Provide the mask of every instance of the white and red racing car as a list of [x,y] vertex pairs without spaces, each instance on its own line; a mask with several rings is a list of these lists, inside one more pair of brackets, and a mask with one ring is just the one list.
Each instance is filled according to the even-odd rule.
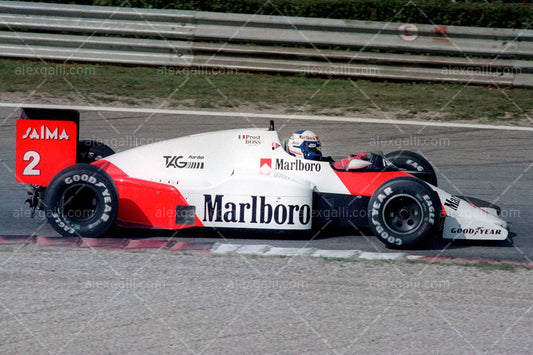
[[304,160],[288,154],[273,125],[264,129],[249,128],[197,134],[138,147],[116,154],[108,147],[95,141],[78,141],[79,112],[71,110],[55,110],[24,108],[17,123],[17,181],[34,186],[29,200],[30,207],[46,209],[49,223],[63,236],[99,237],[115,224],[124,227],[174,230],[195,227],[230,228],[295,232],[322,228],[328,225],[343,228],[370,228],[376,236],[388,246],[399,248],[412,247],[434,236],[441,236],[446,239],[503,240],[508,236],[507,223],[498,217],[499,208],[480,200],[454,196],[437,187],[437,180],[431,164],[422,156],[413,152],[401,151],[385,155],[372,153],[350,157],[340,162]]

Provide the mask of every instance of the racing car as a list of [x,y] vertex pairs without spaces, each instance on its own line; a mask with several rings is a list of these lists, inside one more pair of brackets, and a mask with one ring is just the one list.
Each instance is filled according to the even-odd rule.
[[331,159],[307,160],[290,153],[286,142],[281,140],[271,120],[269,127],[235,129],[196,134],[141,146],[117,153],[103,143],[79,140],[79,112],[74,110],[58,110],[35,108],[23,108],[17,123],[16,177],[18,182],[31,185],[30,197],[27,201],[32,209],[44,209],[49,223],[62,236],[98,237],[106,234],[111,227],[177,230],[185,228],[234,228],[253,231],[272,230],[284,233],[319,230],[327,226],[352,229],[369,229],[387,246],[395,248],[409,248],[420,245],[433,238],[480,240],[505,240],[508,235],[507,223],[498,216],[499,208],[484,201],[450,194],[439,188],[436,175],[430,163],[416,152],[400,151],[388,153],[360,153],[339,161]]

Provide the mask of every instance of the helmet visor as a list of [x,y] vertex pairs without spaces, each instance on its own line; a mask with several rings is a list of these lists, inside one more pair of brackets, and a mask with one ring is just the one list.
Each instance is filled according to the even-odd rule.
[[306,159],[315,159],[313,160],[319,159],[323,156],[320,150],[320,142],[313,142],[307,141],[302,143],[301,148],[303,154]]

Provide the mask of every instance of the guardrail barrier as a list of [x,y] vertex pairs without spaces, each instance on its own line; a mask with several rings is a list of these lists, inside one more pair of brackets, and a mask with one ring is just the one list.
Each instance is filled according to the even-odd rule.
[[279,73],[298,73],[378,79],[401,80],[438,81],[523,87],[533,87],[533,30],[504,29],[406,24],[344,20],[187,11],[105,7],[77,5],[0,1],[0,57],[37,58],[48,60],[92,62],[162,66],[220,68]]

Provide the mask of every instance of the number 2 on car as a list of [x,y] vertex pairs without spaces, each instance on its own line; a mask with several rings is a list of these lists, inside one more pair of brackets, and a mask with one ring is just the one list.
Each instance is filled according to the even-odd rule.
[[70,121],[52,120],[17,120],[17,129],[16,166],[16,181],[23,183],[43,186],[47,186],[51,179],[57,172],[66,167],[76,163],[77,127],[75,123]]

